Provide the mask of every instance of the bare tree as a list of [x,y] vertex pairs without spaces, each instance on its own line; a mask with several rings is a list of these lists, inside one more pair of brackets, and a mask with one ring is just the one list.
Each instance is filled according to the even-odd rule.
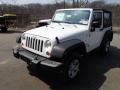
[[73,9],[75,6],[75,0],[73,0]]
[[[6,4],[7,0],[0,0],[0,3],[2,3],[0,6],[0,11],[1,13],[3,10],[3,14],[8,13],[18,14],[22,14],[25,15],[23,14],[29,15],[31,16],[31,20],[33,21],[37,21],[41,19],[51,18],[53,15],[55,10],[58,9],[64,8],[64,1],[64,0],[63,1],[63,2],[59,2],[58,0],[55,0],[55,3],[53,4],[44,4],[46,5],[38,4],[33,4],[19,5],[15,4],[16,3],[18,2],[14,2],[15,0],[13,0],[14,4],[11,4],[13,5],[11,5],[7,3]],[[90,3],[89,0],[65,0],[66,1],[65,6],[67,8],[75,7],[73,8],[79,7],[77,8],[82,7],[88,7],[86,6],[93,8],[101,8],[109,10],[113,12],[113,25],[116,26],[114,25],[119,26],[120,24],[120,5],[112,5],[112,4],[110,5],[104,2],[106,1],[102,0],[97,1],[99,0]]]
[[88,3],[88,0],[73,0],[73,8],[75,8],[78,7],[76,8],[82,7],[86,7]]
[[90,7],[99,8],[103,8],[105,5],[105,0],[97,0],[99,1],[95,1],[90,4]]
[[77,0],[77,6],[79,9],[79,0]]
[[88,3],[88,0],[79,0],[78,7],[86,7]]

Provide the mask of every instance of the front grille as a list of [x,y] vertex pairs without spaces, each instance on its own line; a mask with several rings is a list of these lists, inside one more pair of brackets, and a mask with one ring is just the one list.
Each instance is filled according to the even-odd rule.
[[26,40],[26,47],[33,49],[37,51],[43,52],[43,40],[37,39],[32,37],[28,37],[27,35]]

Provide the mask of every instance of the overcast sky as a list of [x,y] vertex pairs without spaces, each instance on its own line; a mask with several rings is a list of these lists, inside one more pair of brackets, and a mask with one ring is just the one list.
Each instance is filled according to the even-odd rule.
[[[12,4],[16,4],[14,3],[18,4],[22,4],[35,3],[39,3],[43,4],[52,3],[56,1],[64,1],[62,0],[0,0],[1,1],[4,3],[7,3],[5,2]],[[119,3],[120,5],[120,0],[104,0],[108,2],[106,3]],[[94,0],[88,0],[91,1],[96,1]],[[70,0],[65,0],[68,1]]]

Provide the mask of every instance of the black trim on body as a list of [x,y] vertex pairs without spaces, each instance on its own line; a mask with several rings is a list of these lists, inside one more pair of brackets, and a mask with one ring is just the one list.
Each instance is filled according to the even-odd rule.
[[110,43],[113,39],[113,31],[111,30],[109,30],[105,32],[103,39],[101,43],[101,45],[106,41],[110,41]]
[[54,68],[58,68],[62,66],[63,64],[63,63],[56,61],[54,61],[48,58],[43,57],[34,53],[27,50],[21,47],[17,47],[13,48],[13,54],[16,58],[20,58],[29,64],[40,65],[42,66]]
[[17,44],[21,43],[21,35],[16,38],[16,43],[19,43]]
[[75,50],[76,49],[83,49],[84,51],[85,52],[86,52],[85,45],[83,42],[77,39],[75,39],[71,40],[65,41],[61,43],[56,45],[53,47],[51,55],[54,57],[63,58],[66,53],[67,55],[67,53]]
[[107,40],[112,41],[113,39],[113,31],[112,30],[108,30],[108,32],[107,30],[104,36]]

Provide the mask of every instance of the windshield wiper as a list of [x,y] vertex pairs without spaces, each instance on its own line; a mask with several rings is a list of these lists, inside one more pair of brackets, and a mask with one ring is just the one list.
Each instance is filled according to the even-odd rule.
[[54,20],[51,22],[61,23],[61,21],[54,21]]
[[51,22],[61,23],[65,23],[74,24],[72,22],[66,21],[53,21]]
[[77,23],[83,25],[89,25],[87,24],[81,23]]
[[57,23],[60,25],[61,25],[61,22],[59,21],[51,21]]
[[73,24],[77,24],[86,25],[88,24],[80,23],[76,23],[68,21],[53,21],[51,22],[60,23],[58,24],[63,23]]
[[74,24],[75,23],[68,21],[66,21],[62,23]]

